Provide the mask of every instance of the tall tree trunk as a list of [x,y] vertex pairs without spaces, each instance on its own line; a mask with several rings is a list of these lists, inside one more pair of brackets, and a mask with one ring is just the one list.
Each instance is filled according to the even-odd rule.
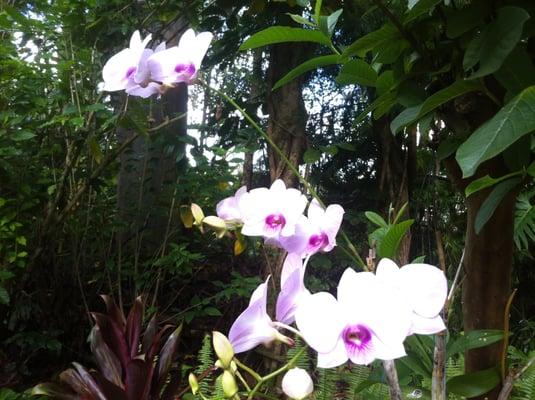
[[[515,201],[517,192],[514,190],[507,194],[479,233],[475,233],[475,219],[491,189],[485,189],[473,194],[466,199],[467,217],[464,263],[465,278],[462,286],[463,316],[464,328],[466,332],[483,329],[503,329],[505,309],[510,290],[514,243],[513,236]],[[445,122],[456,134],[462,137],[473,131],[492,116],[496,112],[495,105],[482,96],[472,94],[456,99],[455,111],[446,112]],[[471,178],[462,180],[462,174],[456,161],[451,157],[444,161],[450,178],[462,192],[470,182],[486,175],[498,177],[508,173],[501,156],[497,157],[482,164]],[[498,366],[501,360],[502,341],[493,345],[468,351],[465,356],[465,372],[474,372]],[[475,399],[495,400],[499,396],[500,386],[492,391]]]
[[[305,130],[308,116],[303,101],[302,92],[305,75],[293,80],[275,91],[270,90],[274,84],[290,70],[307,59],[311,55],[312,48],[301,43],[286,43],[272,46],[270,56],[270,63],[268,73],[268,89],[267,106],[269,114],[267,133],[288,158],[294,166],[298,166],[305,148],[306,140]],[[269,168],[271,180],[282,179],[289,186],[294,186],[299,182],[292,172],[274,150],[268,147]]]

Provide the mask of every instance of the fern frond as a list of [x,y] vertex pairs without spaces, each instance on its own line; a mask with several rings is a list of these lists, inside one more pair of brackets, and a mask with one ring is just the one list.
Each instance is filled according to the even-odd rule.
[[[198,376],[214,365],[214,355],[212,347],[211,339],[210,335],[206,335],[203,339],[201,348],[198,353],[197,358],[198,365],[194,373]],[[204,393],[212,393],[214,390],[214,379],[209,376],[199,382],[200,390]]]
[[[523,373],[521,377],[515,384],[513,393],[510,400],[535,400],[535,364]],[[531,356],[533,356],[535,352],[531,352]]]
[[[295,340],[295,345],[289,348],[286,355],[287,361],[289,361],[302,349],[306,346],[301,338],[297,337]],[[297,361],[296,366],[303,369],[307,371],[311,371],[311,362],[309,354],[306,350]]]
[[517,198],[514,226],[514,240],[516,245],[519,250],[523,250],[528,248],[530,242],[535,241],[535,204],[531,204],[531,198],[535,195],[535,191],[520,193]]

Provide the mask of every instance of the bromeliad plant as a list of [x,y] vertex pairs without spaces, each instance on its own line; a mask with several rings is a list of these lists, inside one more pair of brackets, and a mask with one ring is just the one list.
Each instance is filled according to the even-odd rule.
[[37,385],[33,390],[33,395],[42,395],[61,400],[83,399],[88,400],[162,400],[173,399],[177,392],[180,381],[180,373],[171,373],[172,364],[175,358],[182,325],[175,328],[168,324],[159,329],[156,315],[151,318],[142,335],[143,303],[140,297],[136,300],[127,317],[123,313],[110,297],[102,296],[107,308],[106,314],[92,313],[95,324],[91,332],[90,339],[91,350],[98,369],[88,369],[74,361],[73,367],[62,372],[59,377],[60,383],[45,383]]

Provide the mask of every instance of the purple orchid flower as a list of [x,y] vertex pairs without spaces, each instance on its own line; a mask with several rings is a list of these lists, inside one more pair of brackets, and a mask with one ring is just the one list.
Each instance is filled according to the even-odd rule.
[[243,213],[243,225],[241,233],[247,236],[262,236],[267,239],[269,243],[277,243],[280,237],[287,237],[295,234],[295,226],[302,214],[307,204],[307,199],[299,190],[291,188],[287,188],[282,180],[275,180],[269,189],[265,188],[260,188],[254,189],[240,197],[240,208]]
[[279,241],[281,247],[291,253],[297,253],[304,257],[320,251],[326,252],[331,251],[336,244],[336,236],[342,222],[344,211],[341,206],[336,204],[330,205],[324,210],[315,198],[310,203],[308,210],[308,217],[302,216],[296,225],[295,234],[288,237],[281,237]]
[[431,265],[425,264],[409,264],[399,268],[395,262],[387,258],[383,258],[379,263],[376,270],[376,275],[389,284],[403,296],[407,299],[407,303],[412,313],[412,323],[408,334],[433,334],[447,329],[439,313],[443,308],[447,295],[447,280],[443,272],[439,269]]
[[408,307],[391,288],[370,272],[356,272],[348,267],[341,278],[338,287],[337,299],[328,292],[320,292],[309,296],[299,303],[296,313],[296,323],[301,333],[308,344],[318,352],[318,367],[329,368],[343,364],[349,359],[356,364],[369,364],[375,359],[389,360],[405,356],[403,342],[411,324],[411,317]]
[[261,344],[268,345],[274,340],[278,340],[290,344],[294,344],[291,338],[281,335],[275,327],[273,322],[267,313],[266,307],[267,301],[267,285],[269,280],[269,276],[265,282],[259,285],[252,294],[249,305],[246,310],[241,313],[230,328],[228,337],[233,347],[235,353],[240,353],[251,349]]
[[197,35],[192,29],[188,29],[181,37],[178,45],[152,55],[147,62],[153,80],[169,85],[181,82],[190,83],[195,79],[200,68],[203,59],[213,37],[212,33],[208,32],[202,32]]
[[[150,72],[147,65],[147,60],[154,53],[162,50],[162,45],[158,46],[155,51],[145,48],[151,38],[150,34],[142,41],[139,31],[135,31],[132,35],[130,41],[129,48],[124,49],[110,58],[104,66],[102,71],[104,83],[103,91],[112,91],[125,90],[128,94],[137,96],[146,97],[159,92],[160,85],[150,81]],[[163,44],[164,49],[166,44]]]
[[276,320],[284,324],[289,325],[295,321],[295,314],[298,304],[305,297],[311,295],[304,285],[304,276],[308,259],[303,263],[300,255],[293,253],[289,253],[284,262],[281,274],[281,291],[277,299],[276,308]]
[[236,191],[235,195],[224,199],[219,202],[216,207],[217,216],[225,221],[236,222],[242,222],[242,213],[239,205],[242,197],[247,191],[246,186],[242,186]]

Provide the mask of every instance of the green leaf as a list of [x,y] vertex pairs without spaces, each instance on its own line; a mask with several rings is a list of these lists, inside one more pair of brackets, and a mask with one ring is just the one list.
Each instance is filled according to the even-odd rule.
[[351,60],[343,65],[339,74],[336,79],[336,82],[343,85],[348,84],[357,84],[365,86],[374,86],[376,82],[377,78],[377,74],[373,68],[369,64],[362,60],[356,59],[355,60]]
[[10,300],[10,298],[9,294],[6,289],[2,286],[0,286],[0,304],[4,304],[5,305],[9,304]]
[[530,17],[528,13],[523,9],[518,7],[507,6],[499,8],[497,18],[490,24],[481,41],[481,46],[479,50],[479,57],[480,69],[468,78],[473,79],[485,76],[498,70],[501,66],[506,58],[520,40],[524,24]]
[[36,134],[30,131],[26,130],[21,130],[15,132],[11,134],[10,138],[14,141],[25,141],[33,138],[37,135]]
[[414,221],[415,220],[409,219],[411,220],[405,220],[398,224],[391,226],[386,233],[378,248],[378,256],[381,258],[395,258],[397,254],[399,246],[403,237],[407,232],[410,228]]
[[468,350],[487,346],[503,340],[504,334],[503,330],[474,330],[460,336],[455,340],[447,344],[446,358],[450,358],[450,357],[460,353],[463,353]]
[[389,24],[384,24],[381,28],[366,35],[358,39],[350,45],[343,51],[342,56],[344,59],[356,55],[360,57],[364,57],[368,51],[378,47],[385,43],[392,41],[399,40],[400,36],[399,31],[393,26]]
[[449,86],[440,90],[429,97],[425,101],[422,105],[418,118],[422,117],[429,112],[442,105],[460,96],[469,92],[476,91],[481,89],[481,85],[479,82],[475,81],[457,80]]
[[293,42],[313,42],[323,44],[329,46],[331,43],[329,37],[319,31],[300,28],[296,28],[281,26],[273,26],[254,34],[240,46],[240,50],[245,50],[252,49],[278,43]]
[[507,193],[515,187],[522,180],[519,178],[514,178],[502,182],[496,186],[485,200],[481,206],[476,216],[474,227],[476,233],[479,234],[481,230],[486,223],[492,216],[495,210]]
[[425,262],[425,258],[426,256],[424,255],[422,255],[417,257],[411,261],[411,264],[418,264],[423,263]]
[[457,376],[450,378],[447,382],[447,390],[452,393],[469,398],[479,396],[491,390],[501,382],[500,374],[496,368],[492,368],[484,370]]
[[514,240],[518,249],[523,250],[528,250],[530,242],[535,242],[535,205],[531,205],[531,197],[533,196],[533,192],[529,193],[520,193],[517,199],[516,206],[514,228]]
[[309,26],[314,27],[317,25],[311,21],[305,18],[300,15],[295,14],[287,13],[296,23],[303,24]]
[[468,197],[472,194],[485,188],[487,188],[512,177],[516,176],[521,174],[521,170],[520,172],[514,172],[503,176],[498,178],[493,178],[488,175],[486,175],[471,182],[465,189],[465,196]]
[[381,243],[389,228],[387,227],[382,227],[375,230],[371,233],[368,236],[368,240],[370,248],[371,247],[379,245]]
[[480,31],[475,32],[474,36],[468,45],[463,58],[463,69],[468,70],[475,66],[479,62],[480,56],[480,50],[482,42],[487,30],[488,30],[488,26],[486,26]]
[[417,105],[419,106],[415,106],[407,108],[395,117],[392,121],[390,125],[391,132],[395,135],[397,133],[406,126],[410,125],[415,122],[419,114],[421,109],[421,105]]
[[434,7],[438,4],[442,2],[442,0],[420,0],[409,12],[403,23],[406,24],[414,20],[420,16],[428,12]]
[[208,307],[203,310],[203,311],[206,315],[211,316],[220,316],[222,315],[221,311],[214,307]]
[[515,142],[524,135],[529,133],[535,129],[535,86],[531,86],[523,91],[508,103],[488,121],[481,126],[474,132],[470,136],[457,150],[456,158],[463,172],[463,177],[469,177],[473,175],[479,165],[483,162],[492,158],[500,153]]
[[380,96],[388,92],[393,88],[395,84],[394,75],[392,70],[386,70],[381,73],[378,77],[376,81],[377,94]]
[[525,88],[534,84],[535,84],[535,67],[531,59],[524,46],[519,45],[511,52],[504,62],[499,70],[494,73],[494,76],[507,91],[508,96],[511,98],[515,96]]
[[370,211],[367,211],[363,214],[365,214],[366,218],[372,222],[373,223],[381,227],[388,227],[388,225],[386,221],[378,214],[374,212]]
[[313,148],[308,148],[305,152],[303,156],[303,161],[308,164],[312,164],[319,160],[321,157],[322,152],[318,150]]
[[325,56],[321,56],[308,60],[301,64],[296,67],[289,72],[282,78],[275,83],[272,90],[275,90],[279,88],[297,77],[308,71],[321,67],[328,65],[336,64],[338,61],[339,55],[327,55]]
[[[396,96],[395,92],[388,92],[381,95],[377,98],[369,105],[366,108],[357,118],[354,123],[355,125],[359,124],[366,119],[366,118],[370,113],[374,113],[377,110],[383,111],[383,109],[394,104],[396,100]],[[382,115],[374,115],[374,117],[378,118]]]
[[343,11],[343,9],[339,9],[328,16],[320,16],[319,18],[318,25],[320,30],[326,35],[330,37],[331,37],[334,32],[335,27],[338,20]]
[[446,26],[446,34],[448,38],[453,39],[459,37],[463,34],[478,26],[484,21],[486,16],[489,14],[490,10],[489,2],[487,0],[473,1],[468,7],[461,8],[448,16]]
[[381,46],[377,46],[374,50],[374,62],[385,64],[392,64],[399,58],[403,51],[410,47],[409,43],[403,39],[399,39],[401,40],[390,41],[382,43]]

